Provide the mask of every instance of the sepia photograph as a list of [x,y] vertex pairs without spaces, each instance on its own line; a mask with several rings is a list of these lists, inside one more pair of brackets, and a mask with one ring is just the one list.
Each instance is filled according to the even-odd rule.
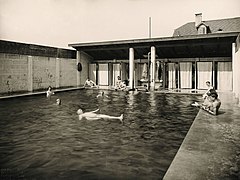
[[240,0],[73,0],[0,0],[0,179],[5,180],[152,180],[240,180],[240,79],[240,17]]

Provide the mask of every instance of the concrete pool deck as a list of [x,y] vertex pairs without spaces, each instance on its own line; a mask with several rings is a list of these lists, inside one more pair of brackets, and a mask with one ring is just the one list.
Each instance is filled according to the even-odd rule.
[[200,110],[175,157],[163,179],[166,180],[195,180],[210,179],[208,180],[240,179],[240,107],[236,105],[236,100],[233,95],[233,93],[219,93],[219,96],[222,102],[219,115],[215,116],[211,115],[204,111]]

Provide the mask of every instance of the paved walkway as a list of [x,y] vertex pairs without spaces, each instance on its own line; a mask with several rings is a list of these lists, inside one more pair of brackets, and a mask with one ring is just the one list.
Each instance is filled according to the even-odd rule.
[[215,116],[211,115],[204,111],[200,110],[191,127],[180,148],[168,170],[163,179],[166,180],[223,180],[231,180],[240,179],[240,108],[236,104],[236,100],[232,93],[220,93],[219,96],[222,102],[219,115]]

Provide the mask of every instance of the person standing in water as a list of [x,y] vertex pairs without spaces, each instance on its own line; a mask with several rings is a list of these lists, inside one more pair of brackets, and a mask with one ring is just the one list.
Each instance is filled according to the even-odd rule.
[[50,86],[49,85],[47,92],[46,93],[46,97],[50,99],[53,94],[56,94],[52,91],[52,87]]
[[56,103],[57,105],[61,105],[61,99],[59,97],[57,100],[56,98]]
[[96,97],[98,98],[101,97],[105,97],[110,98],[106,95],[105,94],[102,90]]

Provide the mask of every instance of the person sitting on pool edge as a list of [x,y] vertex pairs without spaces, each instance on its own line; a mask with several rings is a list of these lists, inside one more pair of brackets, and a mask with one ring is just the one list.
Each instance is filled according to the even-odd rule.
[[119,90],[123,90],[122,91],[127,89],[127,86],[126,81],[122,81],[120,76],[117,76],[117,79],[115,87],[115,91]]
[[209,95],[205,100],[203,104],[199,104],[196,102],[193,104],[191,105],[194,106],[199,107],[204,110],[205,110],[210,113],[214,115],[217,115],[218,113],[218,111],[221,105],[221,102],[216,91],[214,90],[212,90],[212,91]]
[[206,84],[208,88],[206,92],[204,93],[202,97],[204,98],[202,99],[205,99],[209,96],[210,92],[210,90],[214,90],[216,89],[212,86],[211,85],[210,81],[206,81]]
[[123,114],[120,114],[122,115],[118,117],[112,116],[101,114],[96,114],[97,110],[98,111],[100,110],[98,109],[94,111],[88,112],[83,113],[82,109],[78,109],[77,113],[79,116],[79,120],[82,120],[82,118],[86,118],[88,120],[92,120],[107,119],[116,119],[120,120],[121,123],[123,123]]
[[211,102],[212,100],[210,95],[213,93],[218,93],[214,90],[216,89],[211,89],[205,94],[207,95],[204,99],[203,105],[206,106],[207,106],[213,102]]
[[88,78],[85,82],[84,87],[86,86],[90,86],[92,88],[96,87],[97,88],[98,87],[95,82],[94,82]]
[[52,88],[53,87],[49,86],[47,92],[46,93],[46,97],[50,99],[53,94],[54,94],[56,93],[52,92]]
[[209,111],[211,114],[216,115],[218,114],[218,111],[221,105],[221,102],[219,98],[218,99],[218,94],[215,92],[214,92],[210,94],[210,104],[207,106],[206,107]]

